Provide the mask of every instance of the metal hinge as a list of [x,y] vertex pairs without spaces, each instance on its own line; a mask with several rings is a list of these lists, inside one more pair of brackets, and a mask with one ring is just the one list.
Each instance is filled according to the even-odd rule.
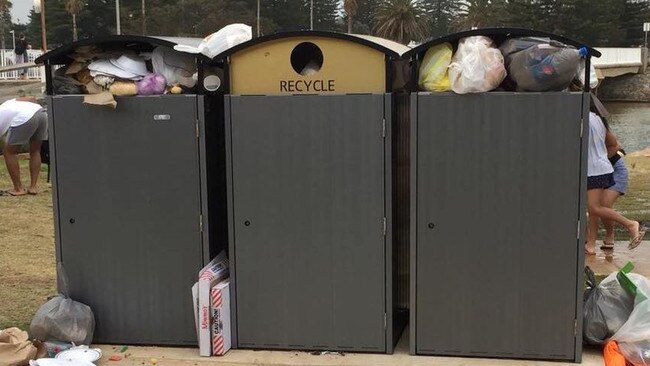
[[577,222],[577,230],[576,235],[577,233],[577,239],[580,239],[581,223],[580,218]]
[[386,136],[386,120],[387,119],[383,118],[382,123],[382,137],[385,138]]
[[196,129],[196,135],[197,139],[198,139],[200,135],[199,128],[199,121],[197,118],[195,127]]
[[200,218],[199,229],[202,234],[203,232],[203,216],[204,215],[200,214]]
[[574,336],[577,336],[578,327],[578,323],[577,319],[574,319]]
[[386,217],[383,217],[382,220],[382,232],[383,236],[385,236],[387,231],[387,221]]
[[583,135],[584,125],[584,117],[581,118],[580,131],[580,137],[582,140]]
[[384,328],[387,329],[387,313],[384,313]]

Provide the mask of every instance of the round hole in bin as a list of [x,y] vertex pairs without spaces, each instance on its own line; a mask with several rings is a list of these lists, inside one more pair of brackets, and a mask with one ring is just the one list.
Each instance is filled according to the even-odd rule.
[[320,48],[312,42],[303,42],[294,47],[291,54],[291,64],[296,73],[306,76],[317,73],[321,68],[323,64],[323,54]]

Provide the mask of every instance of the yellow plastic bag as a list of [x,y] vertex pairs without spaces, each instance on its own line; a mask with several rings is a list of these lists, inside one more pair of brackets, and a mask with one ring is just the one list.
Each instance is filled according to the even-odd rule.
[[428,91],[447,91],[451,90],[448,69],[451,62],[453,50],[451,43],[444,43],[432,47],[426,52],[420,66],[418,84],[420,89]]

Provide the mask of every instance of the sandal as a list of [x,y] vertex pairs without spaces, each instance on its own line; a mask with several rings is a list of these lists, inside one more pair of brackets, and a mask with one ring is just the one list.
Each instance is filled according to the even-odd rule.
[[646,233],[647,229],[645,226],[641,226],[639,230],[639,234],[634,238],[631,239],[628,245],[628,249],[632,250],[639,246],[643,240],[644,237]]

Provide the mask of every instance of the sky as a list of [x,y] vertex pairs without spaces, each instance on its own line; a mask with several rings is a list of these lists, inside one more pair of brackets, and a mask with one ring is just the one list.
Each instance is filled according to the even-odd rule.
[[12,0],[12,18],[13,22],[18,23],[18,22],[22,23],[26,23],[28,20],[29,13],[33,5],[33,0]]

